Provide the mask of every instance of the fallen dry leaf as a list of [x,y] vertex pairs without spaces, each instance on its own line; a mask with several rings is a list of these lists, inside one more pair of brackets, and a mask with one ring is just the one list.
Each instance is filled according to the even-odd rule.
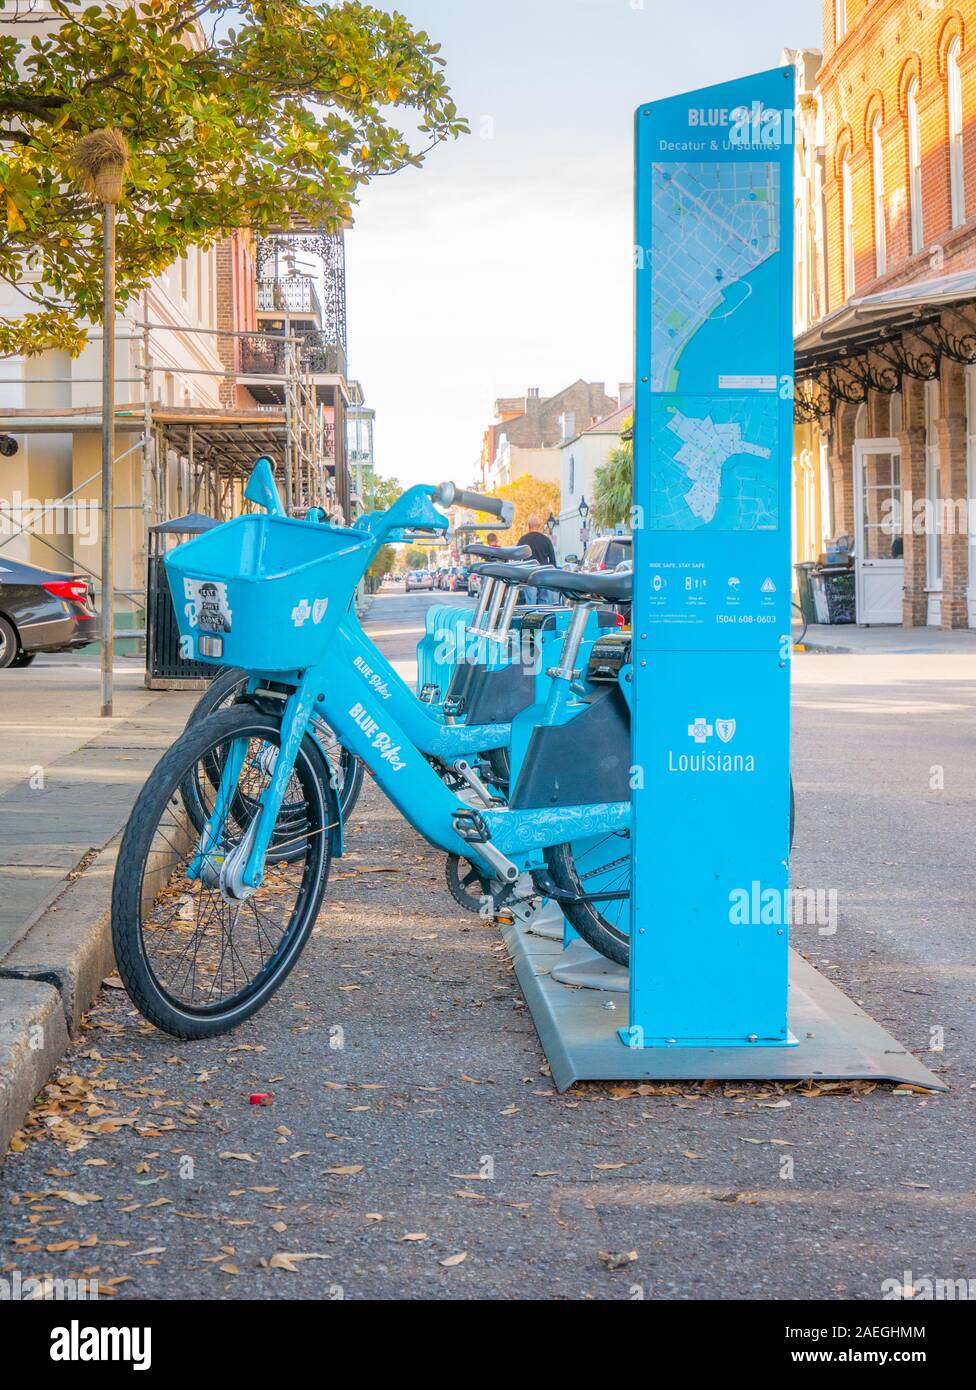
[[326,1260],[330,1257],[325,1254],[313,1252],[304,1253],[296,1252],[276,1252],[269,1261],[270,1267],[283,1269],[292,1272],[299,1272],[298,1263],[309,1260]]
[[628,1252],[611,1252],[603,1251],[599,1252],[599,1256],[609,1271],[617,1271],[636,1261],[638,1257],[636,1249]]

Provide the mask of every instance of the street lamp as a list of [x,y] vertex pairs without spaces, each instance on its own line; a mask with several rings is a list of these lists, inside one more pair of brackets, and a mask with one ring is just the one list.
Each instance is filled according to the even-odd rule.
[[591,510],[584,497],[581,493],[580,501],[578,507],[578,513],[580,520],[580,544],[585,548],[589,538],[589,530],[587,518]]
[[545,524],[547,533],[551,536],[556,528],[558,523],[556,518],[551,511]]
[[102,321],[102,536],[101,579],[102,604],[101,716],[111,718],[113,711],[114,607],[114,528],[113,524],[115,431],[115,363],[116,259],[115,210],[122,197],[124,180],[129,158],[128,144],[122,132],[112,127],[85,134],[73,147],[71,163],[78,182],[88,196],[102,204],[103,290]]

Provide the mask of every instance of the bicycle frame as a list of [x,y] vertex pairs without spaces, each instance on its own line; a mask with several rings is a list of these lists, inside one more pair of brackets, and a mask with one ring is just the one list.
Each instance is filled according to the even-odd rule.
[[[315,714],[321,714],[345,748],[362,760],[388,798],[425,839],[443,851],[476,861],[489,877],[498,873],[491,857],[457,831],[455,817],[471,814],[472,806],[447,787],[427,757],[454,755],[507,745],[511,725],[448,726],[428,717],[423,705],[364,634],[348,601],[335,629],[328,659],[294,673],[250,670],[254,689],[266,688],[268,680],[292,689],[283,709],[280,746],[274,769],[247,837],[233,850],[224,867],[228,887],[234,896],[252,891],[263,881],[265,859],[297,754]],[[541,850],[547,846],[625,828],[630,822],[631,807],[629,802],[522,810],[478,809],[492,849],[521,871],[541,864]],[[430,487],[411,488],[388,512],[364,519],[377,545],[364,548],[366,568],[377,548],[407,528],[447,529],[447,518],[432,506]],[[207,858],[221,844],[225,811],[230,805],[244,754],[236,747],[226,760],[212,815],[202,833],[187,875],[198,877]],[[570,677],[554,677],[542,722],[563,722],[575,698]],[[256,468],[246,492],[248,498],[282,514],[269,465],[265,473]]]

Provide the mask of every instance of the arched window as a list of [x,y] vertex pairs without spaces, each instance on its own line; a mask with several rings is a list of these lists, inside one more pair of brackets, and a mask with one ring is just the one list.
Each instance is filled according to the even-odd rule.
[[841,184],[843,239],[842,251],[843,289],[845,300],[854,294],[854,232],[852,186],[849,155],[845,154],[842,162],[841,173]]
[[942,588],[943,529],[942,506],[942,479],[938,429],[938,419],[941,413],[939,380],[933,379],[925,382],[926,489],[927,510],[930,518],[929,530],[926,541],[926,587],[936,591]]
[[846,35],[847,23],[846,4],[846,0],[834,0],[835,43],[840,43]]
[[912,78],[907,94],[908,157],[909,169],[909,200],[911,235],[911,249],[914,254],[924,247],[924,229],[923,225],[921,147],[918,105],[918,78]]
[[874,116],[871,127],[872,171],[875,259],[876,276],[884,275],[887,266],[886,245],[885,194],[882,139],[881,141],[881,115],[879,111]]
[[952,40],[947,52],[946,64],[951,215],[953,228],[962,225],[965,219],[962,95],[961,80],[959,67],[960,41],[957,37]]

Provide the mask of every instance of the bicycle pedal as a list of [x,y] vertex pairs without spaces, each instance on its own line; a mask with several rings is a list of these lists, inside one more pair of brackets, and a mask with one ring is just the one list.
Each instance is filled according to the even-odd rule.
[[453,813],[452,821],[455,831],[461,839],[470,844],[485,844],[489,839],[488,829],[482,817],[477,811],[466,809],[459,809]]

